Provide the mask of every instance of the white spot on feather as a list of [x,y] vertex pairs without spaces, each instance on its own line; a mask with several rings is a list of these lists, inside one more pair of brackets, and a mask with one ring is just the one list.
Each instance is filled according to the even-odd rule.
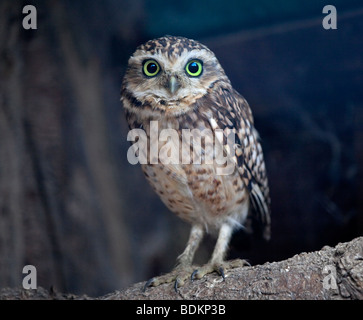
[[217,128],[218,126],[216,120],[214,118],[210,118],[209,121],[211,126],[213,130]]

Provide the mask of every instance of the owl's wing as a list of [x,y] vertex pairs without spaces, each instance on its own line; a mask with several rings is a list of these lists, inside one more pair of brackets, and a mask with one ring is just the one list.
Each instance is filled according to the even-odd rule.
[[253,218],[259,220],[263,226],[263,235],[265,239],[270,239],[270,200],[268,183],[262,149],[259,139],[259,135],[254,127],[252,112],[247,102],[238,92],[231,88],[220,87],[215,89],[212,95],[213,102],[210,104],[215,107],[216,121],[218,127],[224,130],[225,136],[233,132],[235,137],[235,144],[234,159],[237,165],[237,168],[249,192],[250,200],[254,210]]

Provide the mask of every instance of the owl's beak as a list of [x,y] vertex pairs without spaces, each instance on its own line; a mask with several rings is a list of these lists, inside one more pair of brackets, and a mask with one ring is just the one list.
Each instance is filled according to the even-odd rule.
[[180,85],[179,81],[177,80],[176,76],[172,75],[173,76],[170,76],[168,84],[168,88],[171,94],[173,94],[179,89]]

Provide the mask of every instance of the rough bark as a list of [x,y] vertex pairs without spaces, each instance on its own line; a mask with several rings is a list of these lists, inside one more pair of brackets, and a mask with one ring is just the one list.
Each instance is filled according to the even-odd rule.
[[[145,300],[163,299],[174,300],[184,299],[188,300],[215,299],[231,300],[240,299],[273,299],[290,300],[296,299],[319,300],[344,300],[363,299],[363,236],[346,243],[340,243],[334,247],[325,246],[319,251],[308,253],[302,253],[286,260],[248,267],[239,268],[229,271],[224,282],[217,274],[208,275],[201,280],[186,283],[176,294],[171,284],[165,284],[142,292],[144,282],[135,284],[126,289],[118,291],[96,298],[103,300],[126,300],[130,299]],[[0,299],[92,299],[91,297],[49,292],[41,287],[33,291],[18,289],[1,289],[0,294]]]

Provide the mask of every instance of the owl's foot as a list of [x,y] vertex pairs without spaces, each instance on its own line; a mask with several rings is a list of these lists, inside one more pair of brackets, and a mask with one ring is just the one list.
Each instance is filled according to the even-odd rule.
[[220,263],[209,263],[197,269],[192,273],[191,280],[194,281],[195,279],[199,279],[203,278],[206,274],[211,274],[209,273],[217,272],[225,281],[225,271],[231,269],[242,267],[247,265],[250,266],[250,263],[245,260],[239,259],[234,259],[236,260],[224,261]]
[[186,280],[191,278],[192,271],[196,269],[190,266],[186,267],[177,266],[174,270],[167,274],[161,276],[150,278],[152,279],[148,280],[143,288],[144,293],[148,287],[155,287],[165,283],[170,283],[174,282],[174,289],[177,293],[178,288],[184,285]]

